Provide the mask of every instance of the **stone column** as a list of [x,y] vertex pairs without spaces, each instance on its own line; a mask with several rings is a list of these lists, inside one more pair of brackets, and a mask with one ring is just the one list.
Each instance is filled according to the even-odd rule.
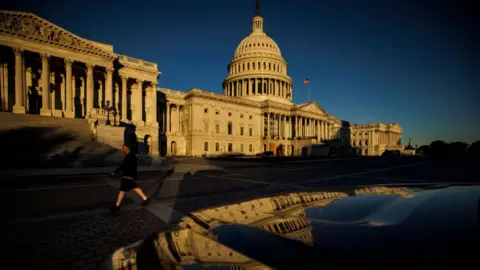
[[107,100],[108,101],[109,101],[112,107],[114,105],[113,100],[113,81],[112,76],[113,72],[113,68],[106,68],[106,78],[105,97],[105,104]]
[[269,126],[271,126],[270,121],[270,113],[267,113],[267,139],[271,134],[271,130],[270,132],[271,127]]
[[74,88],[72,88],[72,67],[73,61],[70,59],[66,59],[64,60],[65,64],[65,71],[66,69],[65,76],[65,80],[66,90],[65,88],[66,96],[66,106],[65,117],[72,118],[74,118],[74,113],[72,103],[73,105],[73,94]]
[[[177,133],[181,133],[182,129],[181,131],[181,120],[180,109],[180,105],[177,105],[177,122],[176,120],[177,127],[176,131]],[[193,133],[193,130],[190,131]],[[233,129],[232,132],[233,134]]]
[[76,90],[76,77],[72,72],[71,86],[72,84],[72,110],[75,111],[75,106]]
[[63,115],[63,114],[66,110],[66,98],[65,94],[66,90],[66,80],[65,75],[66,74],[60,73],[61,82],[60,87],[60,93],[61,107],[60,109],[62,113],[62,117]]
[[95,65],[91,64],[87,64],[86,67],[87,67],[87,71],[86,94],[86,111],[85,113],[86,117],[90,117],[91,113],[92,108],[93,110],[94,90],[94,85],[93,72]]
[[171,122],[170,115],[171,105],[167,100],[166,105],[166,120],[165,124],[166,128],[165,132],[167,133],[171,132]]
[[299,136],[298,127],[298,121],[299,123],[298,118],[298,117],[296,114],[294,122],[294,132],[295,132],[294,136],[295,138]]
[[147,114],[149,125],[154,127],[158,127],[157,116],[157,83],[152,83],[152,88],[151,88],[149,101],[150,103],[150,114],[149,118]]
[[98,82],[99,87],[97,91],[98,91],[98,101],[97,99],[98,106],[101,110],[102,109],[104,104],[103,105],[104,101],[103,99],[104,85],[103,83],[100,79]]
[[32,86],[32,68],[30,67],[26,67],[25,70],[25,87],[24,96],[25,104],[26,111],[30,111],[29,105],[29,93],[30,89]]
[[15,56],[15,102],[13,108],[13,112],[19,114],[25,114],[24,99],[24,78],[23,55],[22,57],[23,49],[14,48],[13,49]]
[[80,94],[81,114],[82,117],[86,117],[85,107],[86,103],[86,98],[85,100],[86,92],[86,82],[84,77],[82,76],[80,79],[81,83]]
[[305,138],[306,136],[306,118],[304,117],[301,118],[302,133],[302,137]]
[[127,114],[127,83],[128,77],[124,76],[121,77],[122,81],[122,96],[121,115],[121,121],[126,122],[128,121]]
[[290,138],[292,138],[292,118],[290,115],[288,118],[288,125],[287,136]]
[[53,86],[50,97],[50,104],[52,115],[55,115],[56,105],[56,77],[55,72],[50,72],[50,79],[51,87]]
[[1,99],[2,105],[1,103],[1,108],[5,110],[8,110],[8,64],[6,63],[2,63],[1,65],[0,63],[1,77],[0,79],[2,84],[1,87]]
[[114,90],[113,88],[114,94],[114,101],[115,111],[117,112],[117,116],[118,116],[119,108],[119,87],[118,83],[115,83],[114,86]]
[[242,80],[242,90],[243,88],[242,96],[246,96],[247,94],[247,87],[248,81],[246,80]]
[[135,105],[134,114],[133,120],[137,126],[141,126],[144,124],[142,120],[143,108],[143,93],[142,95],[143,87],[143,81],[138,79],[136,80],[137,86],[137,87],[133,94],[134,94]]
[[261,116],[260,119],[260,131],[259,133],[262,139],[265,135],[264,128],[265,116],[265,115],[266,114],[262,113],[259,115]]
[[313,137],[315,133],[314,130],[315,126],[314,125],[314,119],[310,118],[309,121],[310,119],[310,127],[309,132],[310,130],[310,136],[311,136]]

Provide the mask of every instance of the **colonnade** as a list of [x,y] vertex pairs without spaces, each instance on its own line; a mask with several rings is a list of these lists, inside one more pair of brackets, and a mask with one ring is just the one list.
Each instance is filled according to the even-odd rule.
[[[112,66],[101,66],[87,61],[83,62],[66,58],[60,58],[44,52],[27,51],[21,48],[11,48],[14,55],[14,62],[8,62],[6,57],[2,58],[0,69],[1,81],[0,85],[1,103],[2,109],[7,111],[11,110],[15,113],[31,113],[47,116],[70,117],[68,118],[90,117],[94,109],[104,109],[107,105],[121,116],[121,120],[139,123],[147,123],[153,125],[157,124],[156,99],[157,82],[149,82],[126,76],[118,76]],[[9,76],[14,76],[14,95],[13,100],[9,95]],[[8,73],[13,69],[13,74]],[[9,104],[12,100],[14,104]]]
[[304,139],[311,138],[316,138],[317,141],[326,140],[340,139],[340,134],[335,131],[333,124],[325,120],[317,119],[298,115],[296,116],[285,115],[276,113],[265,113],[262,123],[262,128],[264,132],[264,137],[273,139],[300,138]]
[[291,99],[292,95],[292,85],[287,82],[281,80],[268,78],[251,78],[247,79],[242,79],[229,81],[225,83],[224,88],[224,94],[230,96],[240,97],[242,96],[261,95],[265,95],[276,96]]
[[166,110],[162,113],[161,113],[163,120],[162,119],[163,127],[161,127],[161,129],[164,133],[168,134],[169,133],[184,133],[187,131],[181,128],[184,121],[186,120],[182,118],[182,113],[184,109],[184,105],[178,104],[168,101],[166,103]]
[[390,131],[370,130],[363,131],[356,131],[352,132],[352,144],[355,146],[381,145],[396,145],[401,138],[401,134],[394,132]]

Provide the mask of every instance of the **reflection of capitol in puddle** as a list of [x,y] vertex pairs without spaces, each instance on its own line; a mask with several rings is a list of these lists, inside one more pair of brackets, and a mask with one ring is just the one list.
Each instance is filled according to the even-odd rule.
[[178,224],[182,229],[172,232],[170,240],[167,233],[160,234],[158,239],[159,243],[158,248],[171,255],[170,259],[177,263],[184,265],[199,263],[204,264],[229,266],[233,269],[267,269],[270,268],[217,242],[216,237],[210,230],[222,225],[239,224],[250,226],[308,244],[312,244],[312,238],[310,222],[304,216],[306,207],[327,205],[337,198],[347,197],[345,193],[327,192],[317,193],[294,193],[286,195],[258,199],[204,210],[197,212],[193,212],[190,216],[182,218]]
[[[221,266],[233,269],[268,269],[270,268],[218,242],[217,236],[213,234],[212,230],[223,225],[238,224],[256,228],[286,238],[298,241],[310,246],[313,241],[311,224],[305,217],[305,209],[309,207],[318,207],[325,206],[337,199],[348,197],[346,193],[336,192],[313,192],[311,193],[293,193],[285,195],[257,199],[229,205],[206,209],[201,211],[194,212],[180,220],[177,228],[157,234],[153,242],[163,268],[174,269],[199,264],[203,267],[216,267]],[[125,259],[128,250],[120,249],[113,255],[118,259],[114,262],[125,266],[135,264],[136,258]],[[123,269],[119,264],[115,269]]]

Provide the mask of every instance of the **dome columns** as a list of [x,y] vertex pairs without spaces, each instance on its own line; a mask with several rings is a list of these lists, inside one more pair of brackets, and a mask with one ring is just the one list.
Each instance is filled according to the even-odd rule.
[[224,82],[224,94],[230,96],[237,97],[257,95],[272,96],[280,97],[286,99],[291,100],[291,91],[292,87],[290,83],[279,79],[271,78],[264,78],[261,77],[257,78],[233,79]]

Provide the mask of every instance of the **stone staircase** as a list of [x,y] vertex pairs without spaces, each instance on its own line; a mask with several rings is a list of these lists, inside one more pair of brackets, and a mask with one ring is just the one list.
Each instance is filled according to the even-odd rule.
[[[39,168],[48,167],[53,168],[118,166],[123,158],[123,154],[119,149],[123,143],[119,138],[115,138],[115,145],[108,145],[94,140],[87,120],[38,116],[40,115],[23,115],[4,112],[0,112],[0,143],[2,154],[0,158],[0,169],[23,168]],[[148,157],[139,157],[139,165],[151,165],[152,159]],[[123,134],[123,130],[119,134]]]

